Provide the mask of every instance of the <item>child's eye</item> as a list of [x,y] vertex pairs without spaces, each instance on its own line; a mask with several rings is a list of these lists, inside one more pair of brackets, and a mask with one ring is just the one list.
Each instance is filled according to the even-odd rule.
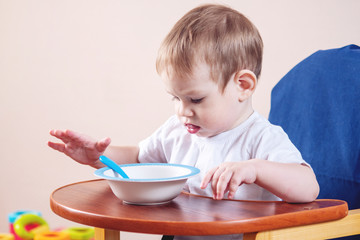
[[191,102],[196,104],[201,103],[204,98],[201,98],[197,99],[191,99]]

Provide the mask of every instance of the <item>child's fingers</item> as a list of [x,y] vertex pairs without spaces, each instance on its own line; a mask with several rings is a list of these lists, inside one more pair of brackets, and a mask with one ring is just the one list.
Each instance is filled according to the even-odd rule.
[[243,181],[241,177],[241,176],[234,174],[234,175],[230,181],[228,185],[228,192],[229,190],[228,197],[229,199],[233,199],[238,188],[242,183]]
[[[70,130],[65,130],[63,133],[63,138],[64,143],[71,143],[77,145],[77,146],[95,150],[98,150],[96,149],[97,141],[92,138],[86,135]],[[104,148],[103,145],[102,148]],[[105,149],[107,147],[106,145]]]
[[102,152],[104,152],[109,145],[110,145],[111,141],[111,139],[109,138],[105,138],[103,139],[98,142],[97,141],[95,148],[96,146],[97,151]]
[[52,129],[54,130],[50,130],[50,135],[55,137],[61,140],[66,144],[67,143],[71,140],[66,132],[67,131],[69,130],[62,131],[64,130],[60,130]]
[[214,194],[214,198],[217,199],[218,189],[218,185],[220,178],[226,169],[226,168],[219,166],[221,167],[216,168],[216,170],[214,174],[213,175],[211,183],[212,189]]
[[215,199],[220,200],[222,199],[230,181],[232,177],[232,173],[228,171],[225,171],[220,175],[216,184],[216,192],[214,192]]
[[65,130],[63,136],[70,141],[70,140],[74,142],[86,142],[85,139],[84,135],[81,134],[71,130],[66,129],[68,130]]
[[207,172],[201,183],[200,187],[202,188],[200,189],[205,189],[210,182],[212,178],[214,173],[215,173],[218,168],[217,167],[212,169],[208,172]]
[[51,129],[53,130],[49,130],[51,131],[49,132],[51,136],[53,136],[57,138],[61,138],[62,132],[63,131],[59,130]]
[[62,143],[58,143],[50,142],[49,140],[48,145],[49,147],[54,148],[52,149],[62,152],[66,151],[65,150],[65,145]]

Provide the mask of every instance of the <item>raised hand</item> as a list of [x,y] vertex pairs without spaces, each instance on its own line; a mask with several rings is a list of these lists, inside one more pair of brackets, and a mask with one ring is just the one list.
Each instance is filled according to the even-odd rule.
[[95,167],[99,162],[98,160],[100,155],[102,155],[111,142],[111,138],[105,138],[99,141],[97,141],[90,137],[83,134],[79,133],[69,130],[51,130],[49,134],[61,140],[63,142],[59,143],[48,141],[48,146],[67,155],[79,163]]

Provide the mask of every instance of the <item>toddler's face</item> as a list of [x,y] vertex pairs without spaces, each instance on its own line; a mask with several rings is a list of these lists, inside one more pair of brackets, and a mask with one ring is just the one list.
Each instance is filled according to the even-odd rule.
[[173,97],[176,113],[188,132],[201,137],[210,137],[229,130],[237,126],[244,120],[244,116],[248,109],[243,103],[239,102],[236,81],[230,80],[222,94],[218,84],[211,79],[210,70],[209,65],[202,63],[196,66],[192,76],[186,79],[180,79],[175,77],[163,76],[166,89]]

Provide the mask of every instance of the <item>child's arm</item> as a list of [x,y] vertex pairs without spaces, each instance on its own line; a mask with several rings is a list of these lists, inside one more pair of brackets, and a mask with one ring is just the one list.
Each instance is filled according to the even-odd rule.
[[79,163],[91,166],[95,168],[100,168],[105,166],[98,160],[101,155],[105,155],[111,158],[115,161],[120,164],[129,163],[134,163],[138,162],[138,154],[139,150],[137,146],[129,147],[119,147],[109,146],[111,141],[110,138],[105,138],[99,141],[97,141],[90,137],[70,130],[51,130],[50,135],[54,136],[62,141],[62,143],[57,143],[49,141],[48,146],[65,154],[73,159]]
[[233,198],[238,187],[242,184],[249,184],[254,183],[266,189],[287,202],[311,202],[317,198],[319,191],[319,186],[313,172],[308,166],[292,163],[280,163],[257,159],[253,159],[243,162],[227,162],[209,171],[204,178],[201,184],[201,188],[205,188],[210,182],[212,187],[215,199],[222,199],[226,191],[229,191],[229,198]]

